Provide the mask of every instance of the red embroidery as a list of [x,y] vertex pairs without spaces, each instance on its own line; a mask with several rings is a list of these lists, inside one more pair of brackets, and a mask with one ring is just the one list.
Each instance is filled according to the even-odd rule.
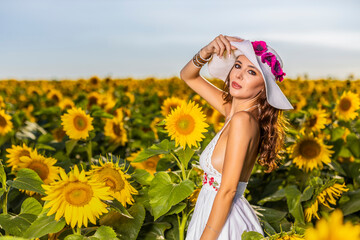
[[207,183],[215,189],[215,191],[218,191],[219,188],[217,186],[220,184],[216,181],[215,181],[214,177],[211,177],[209,181],[208,182],[208,177],[207,173],[204,173],[203,182],[203,184],[207,184]]

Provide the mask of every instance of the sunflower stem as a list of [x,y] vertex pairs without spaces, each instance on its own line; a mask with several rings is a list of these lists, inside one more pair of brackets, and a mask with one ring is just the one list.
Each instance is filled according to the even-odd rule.
[[179,226],[179,240],[184,240],[184,235],[185,225],[187,221],[187,214],[184,213],[184,209],[182,212],[182,216],[181,223]]
[[7,190],[6,188],[6,184],[4,187],[5,191],[3,205],[3,213],[5,214],[9,213],[7,211],[7,203],[9,190],[10,186]]
[[187,179],[186,176],[185,170],[183,165],[182,164],[178,159],[173,152],[170,152],[170,153],[175,159],[179,168],[180,168],[182,172],[183,180],[186,180]]
[[92,144],[91,140],[89,140],[87,146],[88,161],[91,166],[92,163],[91,161],[92,157]]

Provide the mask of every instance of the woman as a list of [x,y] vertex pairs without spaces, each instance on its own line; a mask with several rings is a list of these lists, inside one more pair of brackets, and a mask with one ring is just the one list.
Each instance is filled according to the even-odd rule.
[[[260,222],[251,206],[243,195],[256,160],[270,172],[277,167],[276,158],[284,136],[284,123],[282,119],[282,110],[294,109],[275,81],[282,81],[285,74],[282,70],[282,62],[278,54],[263,41],[256,41],[252,42],[236,37],[225,36],[220,34],[194,56],[180,72],[180,77],[196,92],[218,111],[225,116],[225,123],[222,128],[205,148],[200,157],[200,166],[204,170],[203,185],[199,194],[187,231],[186,240],[219,240],[240,239],[243,231],[256,231],[264,235]],[[200,68],[208,62],[209,74],[225,82],[224,92],[199,75]]]

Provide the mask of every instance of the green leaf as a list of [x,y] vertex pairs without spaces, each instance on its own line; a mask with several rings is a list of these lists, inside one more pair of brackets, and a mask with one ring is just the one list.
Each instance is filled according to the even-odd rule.
[[133,219],[133,216],[131,216],[124,206],[116,199],[111,200],[107,201],[108,205],[110,206],[115,210],[124,216],[128,218]]
[[252,205],[252,207],[255,211],[259,213],[259,218],[264,221],[272,223],[273,222],[279,222],[286,216],[287,212],[281,211],[274,209],[266,207],[260,206]]
[[113,115],[103,111],[104,110],[98,110],[94,111],[91,115],[93,117],[100,117],[107,118],[111,119],[115,117]]
[[304,215],[303,210],[300,199],[302,194],[301,193],[295,185],[290,185],[285,188],[285,192],[287,200],[287,203],[289,211],[295,219],[295,224],[299,223],[304,224]]
[[355,133],[351,133],[346,136],[347,141],[347,146],[349,149],[353,154],[356,158],[360,158],[360,139],[358,139]]
[[24,213],[24,214],[15,215],[3,214],[0,215],[0,225],[7,233],[15,236],[19,236],[21,237],[23,233],[31,224],[36,218],[36,215]]
[[347,192],[346,195],[351,199],[343,204],[341,204],[339,208],[343,211],[344,216],[354,213],[360,210],[360,189],[355,189],[357,190]]
[[[6,175],[2,162],[0,162],[0,181],[2,185],[1,187],[4,189],[6,188]],[[0,196],[1,198],[1,194]]]
[[21,206],[21,209],[20,214],[23,213],[33,214],[37,216],[38,215],[40,214],[42,210],[42,206],[36,199],[32,197],[27,197],[23,202]]
[[193,149],[189,148],[184,148],[186,149],[181,148],[180,150],[176,152],[177,155],[185,168],[187,168],[188,164],[195,152]]
[[177,214],[183,210],[186,206],[186,203],[182,202],[178,203],[178,204],[173,206],[165,215],[168,215]]
[[41,185],[44,184],[40,177],[39,176],[34,170],[27,168],[23,168],[23,169],[18,170],[16,179],[13,181],[8,181],[8,184],[12,187],[19,189],[27,190],[32,191],[45,195],[45,192]]
[[148,193],[150,201],[150,204],[153,210],[154,220],[158,219],[159,217],[163,215],[170,210],[170,208],[186,198],[194,191],[194,183],[188,179],[183,181],[178,184],[172,183],[169,175],[165,172],[158,172],[155,177],[151,183]]
[[0,240],[29,240],[21,237],[7,236],[0,236]]
[[40,150],[38,149],[43,149],[51,151],[55,151],[57,150],[53,147],[45,144],[39,143],[36,144],[36,149]]
[[78,141],[79,140],[71,139],[65,142],[66,152],[67,156],[69,156],[73,150],[76,145]]
[[304,190],[301,196],[300,200],[301,202],[309,200],[313,194],[314,190],[313,186],[307,186]]
[[99,221],[100,225],[104,225],[113,227],[119,238],[123,240],[136,240],[139,233],[140,229],[143,224],[145,217],[145,210],[143,204],[136,203],[127,210],[135,219],[130,219],[126,217],[115,211],[111,211],[106,214],[101,216]]
[[66,240],[81,240],[88,239],[87,237],[80,235],[74,234],[70,234],[72,235],[68,235],[63,239]]
[[335,141],[343,136],[345,132],[345,129],[340,127],[336,127],[338,128],[334,128],[331,133],[331,141]]
[[107,226],[100,226],[97,230],[93,236],[99,239],[106,239],[111,240],[118,239],[115,232],[111,227]]
[[285,198],[285,191],[284,189],[280,189],[276,191],[276,192],[269,196],[262,199],[257,203],[260,205],[262,205],[267,202],[271,202],[278,201],[284,198]]
[[175,143],[174,141],[168,142],[170,141],[166,139],[161,142],[157,144],[153,144],[150,148],[145,149],[137,155],[137,156],[132,162],[137,163],[135,162],[140,162],[144,161],[153,156],[161,154],[166,154],[170,152],[170,150],[176,149],[175,148]]
[[60,218],[57,222],[54,218],[54,214],[49,216],[46,215],[49,211],[48,207],[47,209],[43,209],[43,210],[33,223],[28,228],[25,232],[24,231],[23,237],[30,238],[39,238],[47,234],[59,232],[61,230],[65,227],[65,222],[64,218]]
[[139,183],[143,185],[150,185],[151,181],[153,180],[154,176],[149,173],[149,172],[144,169],[135,169],[134,173],[132,175],[133,178]]
[[260,240],[264,238],[264,237],[261,233],[254,231],[244,231],[242,235],[241,234],[241,239],[244,240]]
[[166,222],[155,222],[151,223],[147,223],[143,225],[142,230],[139,236],[139,239],[146,240],[161,239],[165,239],[165,230],[169,229],[171,228],[171,224]]

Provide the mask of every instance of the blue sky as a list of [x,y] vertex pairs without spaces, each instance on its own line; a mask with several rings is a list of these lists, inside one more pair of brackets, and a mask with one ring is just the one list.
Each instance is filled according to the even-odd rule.
[[[360,1],[307,0],[297,1],[275,1],[256,0],[248,1],[208,0],[204,1],[176,0],[133,0],[129,1],[117,0],[86,0],[38,1],[0,0],[0,79],[14,78],[19,80],[46,79],[68,79],[87,78],[92,76],[120,78],[131,77],[137,78],[156,77],[162,78],[176,76],[197,51],[209,43],[220,34],[243,37],[252,41],[261,40],[265,41],[278,52],[284,63],[283,69],[287,76],[294,78],[305,73],[311,78],[323,78],[332,77],[344,79],[351,73],[358,79],[360,75]],[[209,77],[206,66],[200,72]]]

